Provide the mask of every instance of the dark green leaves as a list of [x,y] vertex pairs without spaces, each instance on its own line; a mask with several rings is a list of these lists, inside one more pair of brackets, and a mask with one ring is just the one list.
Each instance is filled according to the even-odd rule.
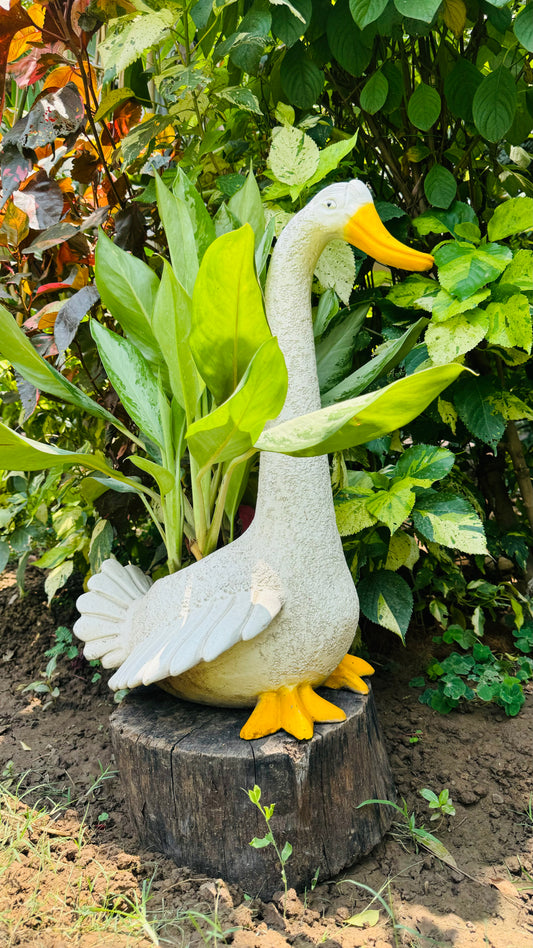
[[477,129],[482,136],[492,142],[499,141],[511,127],[516,109],[517,97],[515,81],[511,72],[503,66],[499,66],[496,70],[484,79],[476,91],[473,101],[473,119]]
[[413,598],[411,590],[404,579],[396,573],[389,570],[380,569],[371,573],[360,581],[357,588],[362,612],[372,621],[396,633],[403,641],[411,618],[413,607]]
[[389,87],[388,81],[383,72],[379,71],[372,75],[363,88],[360,97],[360,102],[361,108],[372,115],[379,111],[385,103],[387,98]]
[[362,30],[371,23],[378,19],[387,6],[388,0],[349,0],[350,10],[353,18],[358,27]]
[[488,244],[475,248],[472,244],[446,243],[435,252],[435,259],[439,268],[439,279],[443,287],[460,300],[464,300],[487,283],[495,280],[503,271],[512,258],[512,253],[509,248],[493,243]]
[[455,198],[457,187],[455,180],[452,173],[441,165],[436,164],[431,168],[424,181],[424,190],[430,204],[436,207],[447,209]]
[[487,552],[483,526],[473,507],[462,497],[450,492],[439,492],[429,489],[418,496],[412,515],[416,530],[428,540],[472,554],[483,554]]
[[483,79],[481,74],[474,64],[460,56],[445,80],[444,87],[447,104],[453,114],[467,122],[472,122],[472,104],[474,96]]
[[417,128],[423,131],[429,130],[437,120],[439,116],[441,108],[441,99],[439,94],[436,89],[422,82],[418,85],[410,99],[408,105],[408,116],[413,125]]
[[533,52],[533,3],[528,2],[517,16],[513,26],[514,32],[519,41],[529,52]]
[[393,0],[398,11],[406,17],[419,19],[429,24],[433,19],[437,11],[441,5],[441,0],[417,0],[416,5],[411,0]]
[[342,67],[353,76],[358,77],[362,74],[370,62],[372,51],[372,40],[369,35],[358,28],[353,19],[348,6],[343,0],[339,0],[329,14],[327,25],[327,38],[332,53]]
[[484,442],[495,448],[501,439],[505,429],[505,419],[496,406],[496,399],[500,391],[495,380],[488,376],[482,377],[468,376],[456,383],[453,391],[454,403],[460,418],[472,434],[479,438]]
[[308,56],[302,43],[298,42],[288,50],[281,65],[280,76],[283,88],[290,102],[299,108],[308,109],[316,102],[324,86],[324,74]]
[[298,18],[289,8],[289,6],[276,4],[271,6],[272,20],[272,31],[289,49],[305,33],[311,19],[312,11],[312,0],[292,0],[291,4],[298,12],[303,19]]

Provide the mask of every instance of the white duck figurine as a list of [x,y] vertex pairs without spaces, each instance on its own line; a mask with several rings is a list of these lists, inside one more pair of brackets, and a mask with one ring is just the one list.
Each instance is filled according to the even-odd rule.
[[[217,706],[255,707],[240,733],[247,740],[284,730],[302,740],[313,736],[313,723],[344,720],[344,712],[314,692],[318,685],[368,692],[361,677],[374,671],[367,662],[346,654],[353,641],[359,614],[358,598],[337,531],[327,456],[300,458],[262,453],[256,513],[250,528],[236,541],[176,573],[152,582],[136,567],[108,559],[77,603],[81,616],[74,628],[85,644],[87,659],[101,658],[103,666],[118,669],[108,683],[114,690],[156,683],[180,698]],[[287,224],[273,251],[266,287],[266,313],[272,333],[276,335],[287,364],[289,384],[285,406],[273,425],[320,408],[311,311],[311,283],[317,260],[329,240],[343,238],[386,264],[411,270],[427,270],[434,259],[400,244],[383,227],[366,186],[356,180],[326,187]]]

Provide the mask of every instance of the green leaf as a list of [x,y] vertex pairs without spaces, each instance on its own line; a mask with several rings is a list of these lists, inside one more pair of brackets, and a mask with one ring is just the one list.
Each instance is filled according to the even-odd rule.
[[371,621],[381,625],[400,636],[403,642],[411,618],[413,607],[413,598],[411,590],[403,578],[391,571],[382,569],[373,571],[358,583],[358,593],[362,612]]
[[[404,566],[412,570],[414,566],[420,557],[420,553],[416,539],[404,531],[399,531],[391,537],[385,565],[385,569],[395,571]],[[424,682],[422,678],[422,687]]]
[[226,402],[190,426],[186,435],[190,451],[201,466],[231,460],[249,451],[267,422],[278,415],[285,401],[287,390],[287,374],[284,360],[276,338],[270,337],[259,349],[252,360],[240,384]]
[[486,284],[495,280],[505,269],[507,264],[512,258],[512,252],[509,248],[493,243],[486,244],[477,248],[470,244],[453,243],[445,243],[434,253],[435,260],[439,268],[439,279],[442,286],[461,301],[466,299]]
[[289,48],[297,42],[301,36],[305,34],[311,20],[312,12],[312,0],[292,0],[292,5],[299,13],[300,17],[295,16],[293,12],[285,5],[275,5],[272,11],[272,32]]
[[171,390],[177,401],[185,411],[189,422],[195,418],[198,401],[204,389],[204,384],[199,374],[191,352],[189,341],[192,319],[192,301],[176,278],[171,266],[165,261],[161,281],[155,302],[152,328],[168,367]]
[[327,22],[327,39],[332,54],[340,65],[351,75],[357,77],[361,76],[371,60],[373,39],[368,31],[363,32],[356,25],[347,4],[337,2],[330,11]]
[[346,241],[337,239],[329,241],[320,256],[315,268],[315,274],[321,286],[333,289],[343,302],[348,306],[353,288],[356,274],[355,261],[352,249]]
[[441,5],[441,0],[417,0],[415,8],[411,0],[394,0],[396,8],[404,17],[415,18],[424,22],[429,23],[432,21],[437,11]]
[[103,562],[110,557],[113,544],[114,532],[111,523],[105,519],[99,519],[92,532],[89,549],[89,561],[92,572],[97,573],[100,569]]
[[94,116],[94,121],[100,121],[130,98],[135,98],[135,93],[127,87],[117,89],[113,89],[104,96],[101,101],[98,109]]
[[424,235],[430,233],[436,233],[441,234],[447,231],[455,235],[455,229],[458,224],[466,222],[477,222],[477,218],[474,211],[470,206],[459,201],[454,201],[449,210],[437,210],[433,209],[425,212],[421,215],[413,220],[414,225],[419,234]]
[[516,109],[517,96],[515,80],[511,72],[505,66],[498,66],[496,70],[486,77],[475,92],[472,107],[474,122],[479,133],[486,139],[492,142],[498,142],[511,127]]
[[434,296],[439,292],[439,284],[434,280],[417,275],[410,275],[404,280],[392,287],[389,291],[387,296],[387,300],[397,306],[404,308],[422,309],[421,299]]
[[444,323],[452,317],[470,310],[475,310],[479,303],[483,301],[490,296],[490,288],[480,290],[463,300],[458,300],[453,297],[445,290],[441,290],[434,299],[432,310],[432,319],[434,323]]
[[58,589],[62,588],[73,573],[74,563],[72,559],[64,562],[48,573],[44,585],[45,592],[50,603]]
[[242,71],[251,75],[257,74],[270,29],[272,20],[270,12],[266,10],[251,8],[239,23],[239,36],[243,39],[231,49],[230,56],[231,61]]
[[215,93],[216,96],[225,100],[236,107],[260,116],[264,115],[258,100],[249,88],[244,88],[240,86],[229,87],[229,86]]
[[412,124],[417,128],[423,131],[428,131],[438,119],[441,109],[441,99],[439,94],[436,89],[422,82],[417,87],[409,100],[408,107],[408,116]]
[[302,109],[310,109],[318,99],[323,89],[325,80],[323,72],[309,57],[304,46],[301,42],[296,42],[286,53],[281,64],[280,73],[281,85],[291,104]]
[[368,305],[364,304],[348,311],[345,318],[336,321],[333,327],[316,345],[316,357],[318,378],[321,391],[326,391],[334,386],[338,381],[344,377],[351,366],[355,340],[363,324],[368,311]]
[[503,435],[505,428],[505,421],[504,417],[491,400],[491,396],[497,396],[500,391],[491,377],[478,377],[468,376],[456,383],[453,393],[454,401],[459,416],[468,429],[477,437],[495,449]]
[[515,347],[523,348],[526,352],[531,353],[532,343],[532,323],[528,298],[522,294],[514,294],[504,302],[490,303],[486,309],[486,314],[489,320],[489,326],[487,338],[490,343],[510,348]]
[[533,198],[521,196],[516,198],[511,198],[501,203],[494,212],[487,229],[489,240],[493,241],[498,240],[533,229]]
[[506,269],[501,279],[501,283],[513,285],[522,290],[531,290],[533,267],[533,251],[524,249],[520,249],[515,253],[512,261]]
[[455,364],[420,371],[390,384],[377,392],[372,392],[282,423],[264,432],[256,441],[256,446],[260,449],[297,456],[314,456],[341,450],[371,441],[406,424],[423,411],[439,393],[463,372],[463,367]]
[[360,104],[362,109],[372,115],[379,111],[385,103],[387,98],[389,87],[388,81],[383,73],[378,69],[365,84],[360,95]]
[[73,404],[92,415],[102,418],[108,423],[115,424],[116,420],[113,415],[70,382],[39,355],[24,332],[18,325],[10,312],[0,304],[0,354],[9,361],[20,375],[38,389]]
[[399,339],[389,342],[382,347],[379,353],[359,369],[350,374],[341,382],[325,393],[322,399],[322,405],[326,406],[345,399],[354,398],[367,388],[377,379],[385,375],[398,365],[411,350],[423,329],[427,324],[427,319],[422,318],[412,325]]
[[348,918],[344,923],[345,925],[358,927],[362,928],[366,926],[373,927],[379,923],[379,910],[375,909],[366,909]]
[[318,167],[319,157],[319,151],[314,141],[301,130],[290,126],[283,126],[274,134],[268,158],[268,164],[274,175],[278,180],[290,186],[302,186],[311,180]]
[[220,236],[207,250],[200,268],[193,295],[193,322],[189,340],[198,370],[219,404],[225,401],[237,386],[256,351],[271,335],[263,308],[262,294],[255,275],[254,264],[254,235],[251,226],[247,224],[238,230]]
[[392,534],[399,528],[409,515],[414,505],[416,496],[409,486],[405,486],[401,481],[391,486],[388,490],[378,491],[373,497],[368,500],[366,506],[369,513],[388,527]]
[[242,187],[228,200],[228,209],[237,219],[241,225],[249,223],[254,231],[256,247],[265,231],[265,219],[263,205],[259,189],[253,172],[250,170]]
[[91,470],[96,470],[117,481],[132,488],[138,493],[141,489],[139,484],[110,467],[100,453],[89,454],[65,451],[53,445],[39,442],[21,436],[0,422],[0,469],[25,471],[42,470],[47,468],[69,466],[75,465]]
[[202,259],[207,247],[215,240],[215,226],[200,194],[195,186],[190,180],[182,169],[178,166],[173,187],[173,191],[176,197],[183,202],[187,207],[192,225],[198,252],[198,260]]
[[443,323],[431,323],[427,328],[424,340],[427,347],[429,356],[433,364],[442,365],[455,360],[477,346],[485,338],[489,325],[487,313],[480,308],[450,317]]
[[171,471],[160,465],[146,458],[135,455],[131,455],[128,460],[141,470],[144,471],[154,478],[159,488],[161,496],[164,496],[175,488],[175,478]]
[[159,282],[155,273],[142,261],[123,250],[111,241],[104,232],[100,230],[95,253],[95,276],[102,303],[119,323],[130,340],[151,363],[160,364],[161,355],[151,328],[151,319]]
[[378,19],[387,6],[388,0],[350,0],[350,8],[351,14],[357,26],[362,30],[371,23]]
[[457,185],[453,174],[441,165],[435,164],[429,172],[424,181],[424,188],[425,194],[430,204],[440,208],[447,209],[455,198],[457,189]]
[[157,11],[144,13],[140,16],[136,15],[124,16],[114,20],[107,30],[105,39],[99,43],[98,49],[104,69],[112,69],[115,74],[121,73],[139,58],[145,50],[162,42],[175,21],[175,11],[163,8]]
[[4,540],[0,540],[0,573],[4,570],[8,562],[10,554],[9,544]]
[[444,88],[447,104],[453,115],[469,123],[473,122],[472,105],[474,96],[483,79],[482,75],[473,63],[463,57],[459,57],[451,71],[445,79]]
[[407,449],[401,456],[394,467],[393,476],[408,477],[413,485],[424,487],[429,487],[436,481],[445,477],[452,469],[455,462],[455,456],[453,452],[447,449],[429,445],[420,444]]
[[533,53],[533,3],[529,2],[522,9],[514,21],[513,28],[515,35],[523,47]]
[[[332,171],[336,169],[343,158],[351,152],[355,146],[358,136],[357,130],[350,138],[333,143],[320,151],[318,155],[318,163],[315,170],[310,177],[297,183],[292,179],[285,185],[276,183],[268,189],[268,197],[272,200],[276,200],[290,193],[294,201],[298,196],[304,187],[311,188],[325,177]],[[307,148],[307,142],[294,138],[294,143],[296,147],[296,155],[292,157],[290,163],[283,154],[279,155],[282,170],[297,163],[300,148]],[[286,140],[279,142],[285,152]],[[309,164],[311,161],[311,150],[308,154]],[[278,131],[273,139],[273,145],[279,133]],[[303,137],[312,142],[308,135]]]
[[107,329],[95,320],[91,320],[90,326],[92,336],[96,343],[108,377],[119,397],[123,406],[140,430],[160,446],[165,442],[160,418],[159,387],[148,362],[141,353],[130,341]]
[[348,536],[356,534],[375,523],[375,518],[370,515],[366,507],[366,500],[374,495],[371,479],[366,474],[362,474],[364,481],[356,486],[350,486],[335,494],[334,501],[337,526],[340,536]]
[[412,514],[415,529],[428,540],[471,554],[485,554],[487,551],[483,526],[473,507],[463,498],[451,492],[439,492],[429,489],[418,495]]
[[198,258],[193,223],[187,204],[168,189],[160,176],[156,175],[156,188],[158,209],[167,240],[173,268],[177,278],[189,296],[192,296],[194,286],[198,270]]

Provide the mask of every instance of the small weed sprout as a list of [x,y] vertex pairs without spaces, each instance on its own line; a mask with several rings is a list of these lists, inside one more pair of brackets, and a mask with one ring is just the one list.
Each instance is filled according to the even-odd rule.
[[428,802],[429,808],[436,811],[430,817],[431,821],[441,819],[445,816],[454,816],[456,812],[449,794],[449,790],[446,788],[441,791],[438,796],[431,789],[425,788],[420,791],[421,796]]
[[284,894],[283,917],[286,918],[286,907],[288,888],[287,876],[285,866],[291,855],[293,850],[290,842],[286,841],[281,851],[273,834],[270,823],[276,804],[272,804],[263,806],[260,801],[261,795],[261,788],[255,784],[253,790],[244,791],[247,793],[250,800],[257,808],[262,815],[266,823],[267,828],[267,832],[265,836],[261,838],[254,837],[250,843],[253,848],[260,849],[272,845],[276,853],[280,866],[281,876],[284,887]]

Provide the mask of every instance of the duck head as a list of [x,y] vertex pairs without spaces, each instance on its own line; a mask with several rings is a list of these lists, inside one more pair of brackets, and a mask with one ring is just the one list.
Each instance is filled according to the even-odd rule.
[[420,252],[409,247],[394,238],[385,228],[379,217],[369,190],[361,181],[355,179],[348,182],[334,184],[325,188],[314,197],[305,208],[322,230],[322,238],[328,241],[334,239],[343,239],[384,265],[412,271],[425,271],[433,266],[434,260],[430,254]]

